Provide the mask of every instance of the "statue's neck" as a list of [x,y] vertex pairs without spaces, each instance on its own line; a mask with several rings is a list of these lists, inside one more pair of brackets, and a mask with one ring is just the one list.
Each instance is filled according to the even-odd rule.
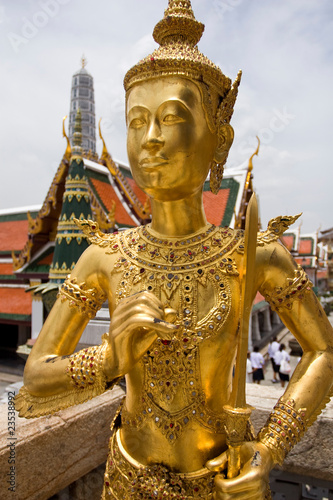
[[192,234],[204,228],[207,224],[206,217],[204,211],[202,199],[202,192],[201,190],[184,199],[163,201],[151,199],[152,216],[151,229],[157,233],[166,237],[180,237]]

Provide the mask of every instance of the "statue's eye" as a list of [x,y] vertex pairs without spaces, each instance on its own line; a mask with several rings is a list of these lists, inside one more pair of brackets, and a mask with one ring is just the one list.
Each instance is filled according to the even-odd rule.
[[145,121],[141,118],[135,118],[130,121],[129,126],[131,128],[138,129],[145,125]]
[[173,114],[167,114],[163,119],[163,123],[169,125],[184,122],[184,119],[181,117],[177,115]]

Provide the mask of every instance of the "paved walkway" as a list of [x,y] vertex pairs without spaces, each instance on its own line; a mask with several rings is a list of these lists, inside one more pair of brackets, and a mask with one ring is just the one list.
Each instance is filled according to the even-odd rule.
[[[260,351],[264,357],[266,361],[264,372],[265,379],[261,381],[260,385],[271,386],[273,385],[276,386],[280,385],[280,383],[272,383],[273,375],[273,370],[271,362],[267,355],[268,345]],[[286,327],[277,335],[278,343],[284,343],[286,347],[286,352],[290,354],[289,341],[295,338]],[[299,360],[299,356],[295,356],[291,355],[290,358],[290,363],[292,370],[289,376],[291,376]],[[285,389],[287,386],[287,381],[285,384]]]

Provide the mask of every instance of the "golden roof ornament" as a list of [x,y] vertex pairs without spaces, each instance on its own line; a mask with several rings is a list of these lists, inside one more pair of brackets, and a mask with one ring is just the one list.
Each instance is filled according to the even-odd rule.
[[87,60],[83,54],[81,58],[81,64],[83,70],[85,68],[87,64]]
[[135,83],[148,79],[171,75],[182,76],[197,81],[206,83],[209,87],[213,87],[222,98],[227,95],[231,87],[231,80],[222,73],[221,69],[200,52],[197,46],[204,30],[204,25],[196,20],[189,0],[169,0],[168,7],[165,11],[164,18],[154,27],[153,38],[161,46],[129,70],[125,76],[124,85],[126,91]]

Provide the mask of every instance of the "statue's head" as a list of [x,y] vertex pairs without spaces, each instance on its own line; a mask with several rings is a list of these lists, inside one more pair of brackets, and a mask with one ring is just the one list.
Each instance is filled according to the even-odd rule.
[[[201,169],[200,175],[204,182],[210,168],[211,171],[210,187],[214,193],[218,193],[223,173],[223,166],[226,161],[234,136],[230,123],[241,77],[241,72],[232,86],[231,80],[223,74],[221,70],[199,51],[197,45],[204,30],[204,25],[195,19],[189,0],[170,0],[163,19],[156,25],[153,34],[155,41],[161,46],[128,71],[123,82],[126,92],[128,135],[128,153],[134,176],[140,186],[140,175],[137,179],[137,171],[144,163],[153,165],[153,157],[160,151],[163,156],[162,142],[167,148],[173,142],[174,160],[186,170],[185,156],[191,172],[186,173],[190,178]],[[153,155],[142,154],[140,159],[139,147],[145,151],[154,151]],[[179,158],[181,143],[183,144],[183,159]],[[155,182],[164,182],[156,173]],[[176,143],[178,154],[176,158]]]

